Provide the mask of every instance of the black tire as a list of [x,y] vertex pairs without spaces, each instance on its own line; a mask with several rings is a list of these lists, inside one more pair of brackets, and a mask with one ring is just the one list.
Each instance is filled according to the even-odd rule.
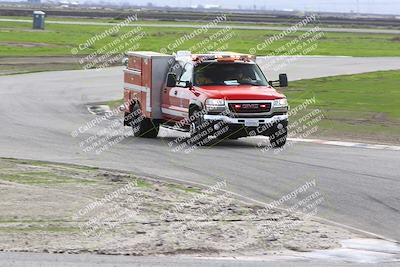
[[149,118],[144,117],[138,105],[139,104],[135,104],[132,111],[132,119],[131,124],[133,131],[133,133],[135,137],[151,138],[156,138],[158,134],[159,130],[159,123]]
[[275,148],[279,148],[283,147],[286,143],[287,139],[287,131],[286,129],[285,133],[281,134],[277,136],[276,137],[274,133],[274,135],[270,136],[270,142],[271,146]]
[[125,112],[124,116],[124,120],[123,125],[126,126],[131,126],[132,124],[132,117],[133,113],[131,113]]
[[205,134],[208,130],[207,122],[205,122],[202,115],[200,110],[196,107],[192,107],[190,111],[190,117],[194,119],[190,121],[190,143],[195,144],[199,146],[205,144],[207,137],[208,139],[208,134]]

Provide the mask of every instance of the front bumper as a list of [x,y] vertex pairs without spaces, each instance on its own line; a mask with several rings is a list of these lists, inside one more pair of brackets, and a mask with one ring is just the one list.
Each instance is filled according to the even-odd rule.
[[212,115],[206,114],[204,116],[204,120],[210,121],[212,125],[220,124],[218,128],[225,126],[225,125],[229,127],[229,132],[235,132],[241,136],[248,136],[251,132],[254,135],[261,135],[268,136],[282,129],[287,127],[288,123],[288,115],[276,115],[269,118],[240,118],[230,117],[223,115]]
[[288,115],[277,115],[273,116],[270,118],[238,118],[230,117],[223,115],[211,115],[207,114],[203,116],[205,120],[216,121],[221,121],[227,124],[234,124],[246,126],[244,125],[250,125],[256,121],[257,121],[259,125],[268,124],[273,124],[282,121],[287,121],[288,119]]

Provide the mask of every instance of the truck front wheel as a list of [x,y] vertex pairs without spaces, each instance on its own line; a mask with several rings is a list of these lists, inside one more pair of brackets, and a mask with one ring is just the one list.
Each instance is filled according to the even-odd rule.
[[199,109],[195,108],[191,108],[190,113],[190,119],[191,117],[190,126],[190,142],[194,144],[201,145],[204,143],[207,138],[209,134],[209,122],[204,121],[202,112]]
[[149,118],[147,118],[143,115],[141,110],[138,104],[135,104],[132,111],[132,119],[131,124],[133,131],[135,137],[154,138],[156,138],[158,134],[159,130],[159,123]]
[[283,147],[286,143],[287,139],[287,131],[285,131],[285,133],[278,134],[276,133],[270,136],[270,143],[272,147],[277,148]]

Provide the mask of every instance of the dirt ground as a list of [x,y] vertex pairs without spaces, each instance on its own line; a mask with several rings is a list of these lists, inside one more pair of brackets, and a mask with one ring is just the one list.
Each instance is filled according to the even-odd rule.
[[[48,56],[50,57],[0,57],[0,75],[20,74],[25,73],[45,71],[64,70],[73,70],[81,68],[78,61],[79,59],[72,57],[74,56],[58,57],[54,57]],[[24,45],[29,45],[29,43],[25,43]]]
[[338,248],[341,240],[360,237],[358,235],[339,228],[322,224],[313,219],[300,214],[290,214],[281,210],[269,209],[235,200],[229,193],[219,191],[226,182],[221,181],[209,188],[196,188],[184,185],[143,179],[139,179],[130,173],[70,165],[11,159],[0,159],[0,241],[0,251],[22,251],[64,253],[85,253],[136,255],[164,255],[181,254],[201,256],[242,256],[282,254],[323,249]]
[[[84,65],[79,63],[80,58],[72,55],[68,56],[52,56],[30,57],[0,57],[0,75],[20,74],[34,72],[50,71],[73,70],[78,70],[83,69]],[[29,47],[33,43],[18,43],[21,46]],[[108,66],[118,66],[122,63],[118,61],[111,64]],[[17,43],[8,42],[8,45],[16,45]],[[35,43],[36,46],[45,45],[47,44],[40,44]]]

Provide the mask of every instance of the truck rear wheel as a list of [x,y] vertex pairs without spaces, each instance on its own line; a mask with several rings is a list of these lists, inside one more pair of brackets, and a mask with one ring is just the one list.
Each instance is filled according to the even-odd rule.
[[132,120],[131,124],[133,131],[135,137],[154,138],[156,138],[158,134],[159,130],[159,123],[149,118],[147,118],[143,115],[141,110],[137,103],[133,108],[132,115]]

